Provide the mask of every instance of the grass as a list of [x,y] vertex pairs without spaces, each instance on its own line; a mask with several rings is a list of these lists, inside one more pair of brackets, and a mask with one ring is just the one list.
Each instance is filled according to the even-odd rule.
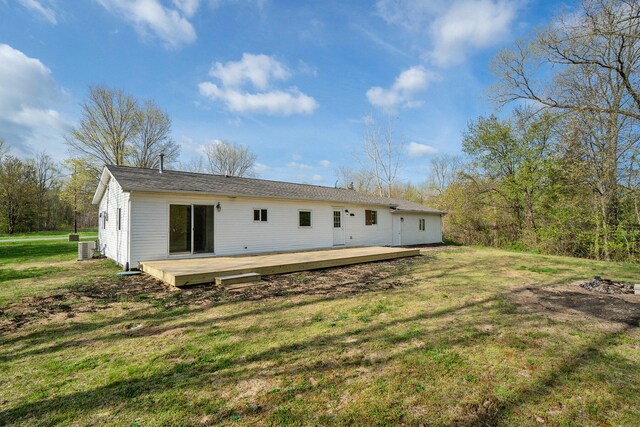
[[[437,252],[391,267],[387,280],[407,280],[409,285],[387,290],[329,297],[309,294],[285,295],[253,301],[210,298],[179,306],[167,305],[168,299],[189,298],[189,291],[179,291],[162,300],[148,292],[135,298],[106,299],[97,311],[83,311],[87,301],[69,302],[71,315],[57,315],[34,322],[0,337],[0,424],[15,425],[256,425],[396,425],[400,424],[459,425],[640,425],[640,336],[638,325],[606,322],[602,311],[546,310],[534,305],[525,310],[519,297],[527,287],[542,293],[568,282],[597,275],[623,280],[640,281],[640,265],[594,261],[466,247]],[[0,300],[4,308],[30,300],[112,280],[116,267],[108,261],[81,263],[74,261],[75,246],[66,242],[33,244],[0,244]],[[298,272],[296,280],[313,287],[314,276]]]
[[[13,239],[45,238],[54,237],[67,237],[68,235],[73,233],[73,230],[56,230],[52,231],[51,230],[47,231],[43,231],[24,233],[16,233],[12,234],[0,233],[0,240]],[[97,235],[97,228],[92,228],[88,229],[83,229],[78,231],[79,236],[93,236]]]

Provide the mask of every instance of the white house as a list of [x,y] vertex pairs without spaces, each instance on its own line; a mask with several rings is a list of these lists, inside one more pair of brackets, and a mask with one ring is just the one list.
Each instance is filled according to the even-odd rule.
[[367,195],[348,189],[197,173],[115,166],[106,166],[103,171],[92,203],[99,206],[98,251],[127,269],[138,267],[140,262],[176,258],[247,254],[266,252],[302,250],[340,246],[393,246],[437,243],[442,241],[441,211],[408,201]]

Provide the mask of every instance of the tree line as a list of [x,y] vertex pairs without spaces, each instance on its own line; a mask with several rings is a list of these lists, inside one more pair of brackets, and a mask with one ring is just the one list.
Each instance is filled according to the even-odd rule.
[[[445,238],[467,244],[478,244],[600,259],[636,261],[640,259],[640,116],[640,6],[636,0],[584,0],[579,11],[553,19],[547,26],[499,53],[492,63],[498,81],[489,93],[499,110],[472,120],[462,136],[462,155],[437,155],[431,159],[427,181],[418,185],[400,182],[398,172],[402,170],[403,137],[393,116],[367,115],[357,157],[359,168],[338,168],[336,186],[384,196],[404,198],[428,204],[448,212],[444,219]],[[8,232],[56,228],[71,223],[73,213],[86,214],[87,225],[95,222],[95,209],[89,203],[99,172],[104,164],[156,167],[160,153],[164,153],[168,166],[178,163],[179,147],[170,137],[171,118],[151,101],[140,101],[117,90],[98,86],[90,89],[79,125],[69,133],[70,159],[60,166],[44,153],[23,161],[7,154],[5,143],[0,151],[0,226]],[[256,157],[247,147],[224,140],[209,144],[200,157],[187,164],[179,164],[180,169],[240,176],[253,176]]]
[[178,166],[185,170],[240,176],[253,176],[256,155],[246,147],[236,143],[220,140],[204,147],[204,154],[187,164],[178,164],[180,146],[171,138],[171,120],[168,114],[162,110],[151,100],[141,101],[121,90],[100,86],[92,86],[89,90],[86,100],[81,105],[82,111],[78,126],[71,129],[65,141],[69,149],[69,158],[59,163],[44,151],[31,158],[19,158],[10,154],[10,144],[0,139],[0,231],[8,233],[95,227],[98,209],[90,203],[104,165],[131,166],[145,168],[158,168],[161,152],[167,167]]
[[431,158],[427,180],[419,185],[398,182],[397,173],[401,159],[403,138],[397,131],[394,117],[367,118],[359,152],[360,168],[339,168],[337,185],[384,196],[404,198],[428,204],[448,212],[444,219],[445,238],[462,243],[495,246],[598,259],[640,261],[640,27],[640,4],[634,0],[585,0],[578,11],[553,19],[547,26],[498,54],[492,65],[498,81],[491,89],[490,96],[496,103],[497,111],[471,120],[462,137],[462,153],[458,155],[438,155]]

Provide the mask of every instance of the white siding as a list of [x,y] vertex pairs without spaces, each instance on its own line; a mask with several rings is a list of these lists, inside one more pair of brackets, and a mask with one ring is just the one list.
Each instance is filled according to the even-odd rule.
[[[121,187],[114,179],[110,179],[105,191],[99,204],[99,219],[98,230],[99,250],[102,254],[115,261],[122,266],[125,267],[129,259],[128,254],[127,234],[128,232],[129,194],[122,191]],[[118,231],[118,209],[120,209],[121,221],[121,226]],[[106,211],[106,223],[103,219]]]
[[438,214],[438,215],[425,215],[426,221],[426,243],[440,243],[443,241],[442,234],[442,216]]
[[[350,212],[345,215],[345,240],[347,246],[391,245],[392,216],[389,208],[379,206],[359,207],[351,207],[347,206],[346,209]],[[366,225],[365,220],[365,209],[377,210],[377,224],[370,225]]]
[[[331,247],[333,243],[333,204],[329,202],[299,201],[264,199],[232,198],[226,197],[148,193],[133,193],[131,197],[131,266],[136,267],[139,261],[163,259],[169,258],[168,248],[169,228],[169,204],[221,204],[221,211],[214,212],[214,235],[215,255],[224,255],[321,248]],[[391,245],[391,228],[392,216],[389,209],[384,207],[343,205],[346,211],[344,218],[346,246],[379,245]],[[298,210],[312,210],[312,228],[302,228],[298,226]],[[378,225],[365,225],[365,209],[378,210]],[[268,209],[268,222],[253,222],[253,209]]]
[[[395,214],[395,216],[400,217],[404,219],[401,224],[401,245],[413,245],[433,243],[439,243],[442,241],[441,224],[441,216],[438,214],[427,214],[407,213],[405,214]],[[419,230],[419,219],[425,219],[425,230]]]

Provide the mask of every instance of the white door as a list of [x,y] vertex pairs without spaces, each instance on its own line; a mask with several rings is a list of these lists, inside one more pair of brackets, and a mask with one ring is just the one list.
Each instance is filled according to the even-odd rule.
[[343,208],[333,208],[333,245],[336,246],[345,244],[344,221]]
[[402,243],[402,226],[403,218],[400,217],[396,215],[395,214],[393,219],[392,226],[393,224],[392,229],[393,234],[392,239],[392,245],[395,246],[400,246]]

